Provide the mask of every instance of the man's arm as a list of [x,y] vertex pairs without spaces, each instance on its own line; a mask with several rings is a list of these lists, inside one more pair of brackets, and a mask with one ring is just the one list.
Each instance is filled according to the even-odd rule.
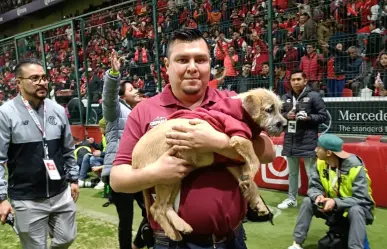
[[104,81],[102,97],[102,102],[103,116],[106,120],[108,122],[112,122],[116,120],[120,115],[120,108],[118,94],[119,94],[120,74],[118,73],[113,73],[112,70],[108,70],[105,74]]
[[306,122],[312,122],[310,123],[320,124],[325,122],[328,120],[328,116],[326,108],[326,105],[320,94],[316,93],[311,99],[312,103],[312,109],[316,112],[312,114],[308,114],[307,119],[306,117]]
[[70,125],[67,117],[65,116],[64,109],[63,110],[62,117],[64,117],[65,125],[62,129],[62,139],[63,143],[62,148],[63,157],[65,162],[64,167],[66,175],[66,179],[71,183],[77,183],[79,175],[79,167],[76,162],[75,160],[74,153],[75,146],[74,145],[73,137],[71,131]]
[[5,176],[6,168],[5,170],[5,165],[8,159],[7,154],[11,136],[11,128],[7,118],[1,110],[0,113],[0,202],[4,200],[7,200],[7,182]]
[[[334,198],[334,200],[338,209],[344,209],[359,205],[363,207],[370,207],[374,204],[373,203],[371,196],[369,195],[368,188],[366,173],[363,167],[361,167],[357,176],[354,181],[352,185],[352,197],[344,197]],[[350,172],[353,170],[356,170],[356,168],[352,168]]]
[[154,186],[157,181],[157,175],[153,174],[152,167],[147,166],[141,169],[133,169],[131,165],[133,149],[143,134],[139,122],[138,108],[134,108],[132,112],[129,114],[119,146],[116,155],[110,174],[110,184],[113,190],[117,192],[130,193],[135,193]]
[[157,161],[152,164],[140,169],[133,169],[131,165],[133,149],[141,137],[144,133],[138,123],[139,117],[138,113],[145,109],[139,110],[138,106],[129,114],[125,127],[110,175],[110,184],[113,190],[117,192],[128,193],[135,193],[152,187],[161,183],[166,184],[173,182],[179,181],[187,174],[192,171],[192,167],[186,165],[189,163],[184,160],[174,157],[170,150],[162,155]]
[[319,196],[324,195],[325,192],[323,187],[321,183],[319,175],[317,171],[317,167],[312,167],[311,172],[311,176],[309,181],[309,185],[308,189],[307,194],[313,201]]

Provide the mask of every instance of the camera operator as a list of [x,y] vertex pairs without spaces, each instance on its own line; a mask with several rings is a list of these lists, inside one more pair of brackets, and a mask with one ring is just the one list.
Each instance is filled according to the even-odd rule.
[[288,121],[288,127],[285,131],[284,144],[282,155],[286,157],[289,170],[289,185],[288,198],[278,205],[278,208],[283,209],[290,207],[297,207],[298,182],[299,168],[299,161],[301,157],[304,162],[306,171],[309,179],[310,172],[316,161],[316,156],[314,151],[317,145],[318,132],[318,128],[320,124],[325,122],[328,118],[325,103],[319,93],[312,90],[308,83],[305,73],[301,71],[293,71],[291,74],[291,90],[281,97],[284,103],[283,107],[282,114]]
[[[316,152],[318,158],[316,167],[311,170],[311,176],[307,196],[304,200],[301,206],[294,233],[294,244],[287,249],[302,249],[301,245],[305,241],[313,215],[317,217],[326,219],[329,227],[338,226],[346,230],[344,233],[348,233],[348,249],[357,249],[364,248],[364,242],[366,238],[366,224],[371,224],[373,221],[373,212],[375,204],[371,195],[372,191],[370,184],[371,182],[363,162],[358,156],[346,152],[342,149],[343,143],[342,139],[332,134],[325,134],[319,137]],[[325,236],[319,243],[319,248],[343,248],[336,245],[340,241]],[[340,245],[346,247],[346,245]]]

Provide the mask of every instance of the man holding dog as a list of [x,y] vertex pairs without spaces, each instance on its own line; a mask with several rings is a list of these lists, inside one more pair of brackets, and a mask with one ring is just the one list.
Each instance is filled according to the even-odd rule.
[[[318,158],[317,162],[317,166],[312,169],[308,192],[308,197],[305,198],[301,206],[294,233],[294,244],[287,249],[302,249],[301,245],[305,241],[313,215],[319,218],[323,218],[327,220],[332,229],[333,225],[343,226],[349,222],[348,230],[343,232],[348,234],[348,249],[363,249],[366,232],[366,224],[371,224],[373,221],[373,214],[375,203],[372,198],[371,181],[363,162],[360,157],[348,153],[343,150],[343,141],[339,137],[330,134],[326,134],[319,137],[316,152]],[[334,241],[319,242],[333,245]],[[331,248],[339,248],[337,247],[328,247]]]
[[315,149],[317,144],[318,132],[319,125],[327,121],[328,117],[325,103],[320,94],[316,92],[308,85],[308,79],[303,71],[292,71],[290,80],[291,86],[291,91],[282,96],[283,104],[282,114],[288,121],[288,126],[285,130],[284,143],[282,155],[286,157],[289,170],[289,184],[288,197],[277,207],[281,209],[286,209],[290,207],[297,207],[298,181],[300,158],[303,159],[306,171],[309,179],[311,169],[313,168],[316,161]]
[[[180,200],[178,211],[180,216],[193,227],[194,232],[189,235],[183,235],[183,241],[179,242],[173,241],[166,237],[150,216],[150,220],[155,236],[155,249],[168,248],[186,249],[191,248],[246,248],[243,236],[242,220],[245,215],[247,207],[236,180],[227,170],[225,165],[216,165],[195,170],[185,161],[175,156],[176,151],[172,149],[162,155],[154,164],[141,169],[134,169],[130,166],[132,158],[132,152],[137,142],[148,130],[166,120],[168,116],[178,110],[185,109],[192,110],[197,107],[207,108],[224,98],[236,94],[226,91],[221,91],[207,87],[210,76],[210,55],[207,43],[199,30],[191,29],[184,29],[174,33],[169,43],[165,63],[170,82],[160,94],[141,103],[135,107],[129,116],[111,173],[111,185],[114,191],[132,193],[151,188],[156,185],[182,181]],[[182,126],[174,127],[174,131],[167,134],[169,144],[188,148],[203,152],[214,152],[230,158],[231,163],[240,156],[229,146],[229,137],[217,131],[205,122],[198,120],[192,120],[190,126]],[[264,136],[260,136],[252,143],[262,150],[257,154],[263,164],[274,158],[274,150],[270,139]],[[144,196],[151,202],[152,196]]]

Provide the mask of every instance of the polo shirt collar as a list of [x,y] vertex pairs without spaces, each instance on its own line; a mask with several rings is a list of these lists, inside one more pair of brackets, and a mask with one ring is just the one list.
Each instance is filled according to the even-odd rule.
[[[160,105],[165,107],[175,105],[180,106],[186,108],[182,104],[174,95],[172,91],[171,86],[170,84],[167,84],[164,88],[162,92],[160,94],[160,98],[161,102]],[[215,103],[222,99],[217,93],[216,95],[216,90],[212,88],[208,87],[207,87],[203,101],[200,105],[201,107],[206,105],[210,103]]]

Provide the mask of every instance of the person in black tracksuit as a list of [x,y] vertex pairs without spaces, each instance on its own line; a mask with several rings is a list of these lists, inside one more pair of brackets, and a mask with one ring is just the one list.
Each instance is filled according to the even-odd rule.
[[312,90],[308,83],[305,73],[301,71],[293,71],[291,75],[291,90],[280,98],[284,103],[281,113],[288,121],[288,127],[285,131],[284,142],[282,156],[286,156],[289,172],[289,189],[288,198],[276,207],[283,209],[297,206],[299,163],[301,157],[304,161],[306,172],[309,179],[311,171],[316,161],[316,157],[315,148],[317,147],[318,131],[319,125],[328,121],[328,115],[325,103],[320,94]]

